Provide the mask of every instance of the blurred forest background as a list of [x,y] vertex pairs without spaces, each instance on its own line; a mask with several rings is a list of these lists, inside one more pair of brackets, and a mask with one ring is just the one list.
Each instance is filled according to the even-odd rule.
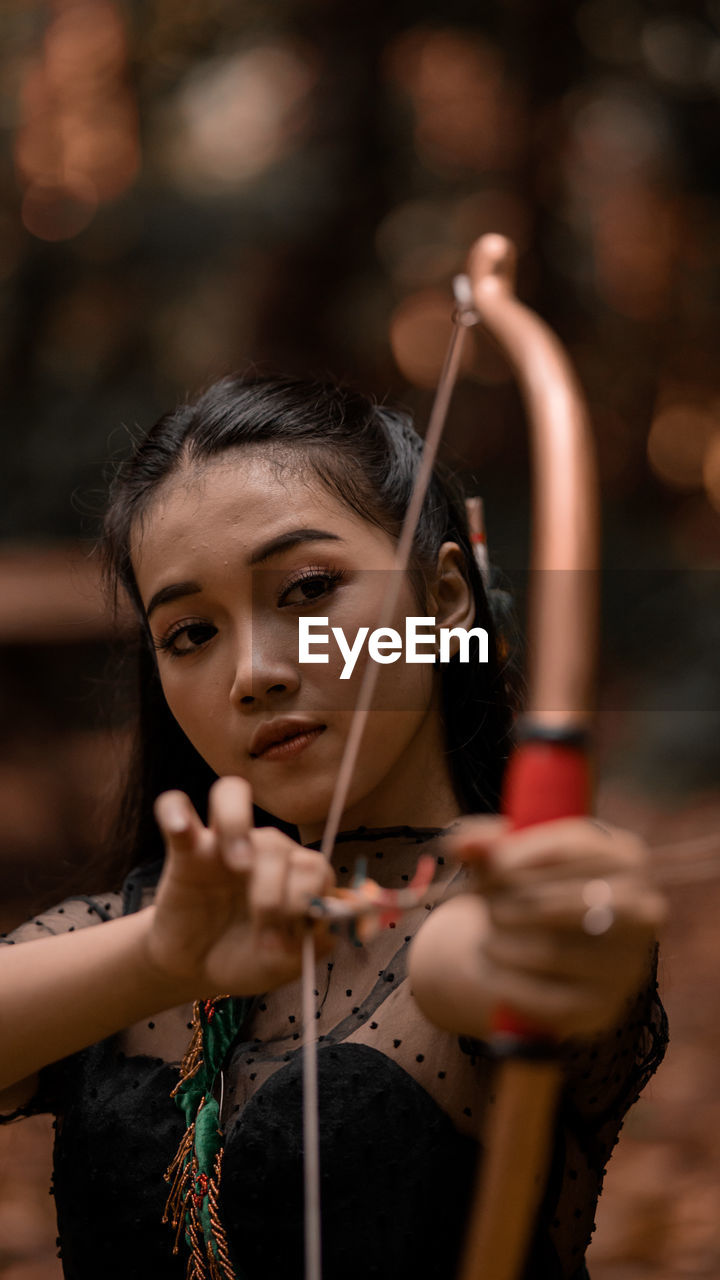
[[[716,353],[720,267],[720,0],[367,0],[359,6],[331,0],[1,0],[0,15],[0,757],[2,929],[86,883],[110,819],[132,699],[118,654],[128,627],[103,604],[93,552],[109,470],[160,413],[225,371],[249,367],[335,375],[412,408],[423,431],[450,329],[451,281],[477,235],[496,230],[512,236],[520,253],[519,292],[555,326],[577,365],[596,427],[602,485],[605,555],[598,793],[600,815],[640,830],[659,851],[672,902],[662,978],[674,1037],[665,1067],[631,1117],[610,1169],[590,1265],[593,1280],[720,1274],[720,1159],[711,1142],[720,1118],[716,918],[720,672],[720,362]],[[522,595],[528,551],[528,459],[523,413],[505,361],[482,333],[473,334],[448,424],[443,455],[485,499],[491,555]],[[59,1275],[48,1186],[48,1123],[38,1117],[0,1136],[0,1274],[7,1280],[48,1280]]]

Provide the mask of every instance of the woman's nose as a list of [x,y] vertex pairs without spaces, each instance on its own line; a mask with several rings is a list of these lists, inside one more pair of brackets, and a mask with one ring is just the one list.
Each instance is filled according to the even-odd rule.
[[278,647],[268,643],[268,636],[263,640],[255,634],[252,644],[238,657],[229,696],[232,703],[237,706],[248,706],[268,696],[276,696],[296,692],[300,682],[297,666],[290,661],[289,656],[278,651]]

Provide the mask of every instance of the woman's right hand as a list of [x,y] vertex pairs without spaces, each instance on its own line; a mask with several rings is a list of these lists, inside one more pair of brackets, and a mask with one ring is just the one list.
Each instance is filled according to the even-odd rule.
[[[335,882],[332,869],[322,854],[304,848],[275,828],[253,828],[252,799],[249,783],[238,777],[219,778],[210,791],[208,827],[203,824],[187,795],[177,790],[161,794],[155,803],[155,814],[165,840],[166,856],[154,903],[152,923],[147,936],[148,961],[159,974],[188,985],[188,998],[208,998],[221,993],[242,996],[269,991],[300,976],[304,917],[311,900],[328,892]],[[327,954],[334,942],[324,924],[314,926],[317,954]]]

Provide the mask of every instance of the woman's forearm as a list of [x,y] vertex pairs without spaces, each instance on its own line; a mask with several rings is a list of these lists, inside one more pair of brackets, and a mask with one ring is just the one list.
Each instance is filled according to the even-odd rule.
[[189,1002],[199,993],[190,990],[187,981],[164,976],[150,961],[146,943],[154,909],[153,905],[136,913],[100,925],[14,946],[0,947],[0,1092],[47,1066],[151,1014]]
[[489,1034],[493,1003],[488,998],[482,970],[482,942],[487,931],[487,908],[479,894],[461,894],[436,907],[423,923],[412,942],[409,954],[409,976],[413,996],[425,1016],[437,1026],[457,1034],[483,1039]]

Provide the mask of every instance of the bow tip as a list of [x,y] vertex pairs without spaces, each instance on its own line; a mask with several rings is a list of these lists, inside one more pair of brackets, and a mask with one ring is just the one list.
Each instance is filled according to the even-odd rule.
[[474,290],[478,289],[486,279],[501,280],[514,291],[517,262],[517,251],[513,242],[507,237],[498,233],[487,233],[474,242],[470,251],[468,263],[468,271]]

